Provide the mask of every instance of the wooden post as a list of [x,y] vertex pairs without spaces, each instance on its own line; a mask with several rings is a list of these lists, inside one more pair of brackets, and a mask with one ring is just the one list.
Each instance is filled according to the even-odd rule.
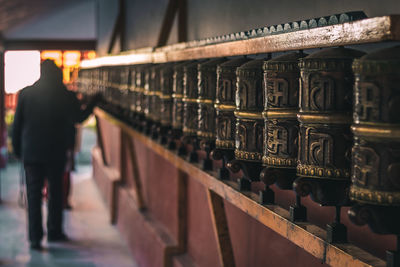
[[220,196],[211,190],[207,190],[208,192],[208,198],[211,215],[213,224],[214,232],[217,242],[219,255],[221,266],[228,267],[234,267],[235,265],[234,257],[233,252],[227,220],[224,206],[224,202],[221,196]]
[[96,115],[95,114],[96,121],[96,125],[97,141],[97,145],[99,146],[101,153],[104,166],[108,166],[108,163],[106,155],[105,150],[102,133],[101,131],[100,124],[100,120],[98,116]]
[[187,181],[188,178],[186,173],[181,170],[178,170],[178,182],[177,180],[178,188],[177,192],[178,196],[177,210],[178,224],[178,249],[180,253],[185,253],[187,246],[187,213],[188,207],[187,186],[188,188]]
[[142,185],[139,172],[138,165],[134,143],[129,135],[126,134],[125,142],[126,146],[128,149],[131,161],[131,165],[133,169],[133,179],[135,186],[136,199],[139,211],[144,211],[146,208],[144,201],[144,199]]

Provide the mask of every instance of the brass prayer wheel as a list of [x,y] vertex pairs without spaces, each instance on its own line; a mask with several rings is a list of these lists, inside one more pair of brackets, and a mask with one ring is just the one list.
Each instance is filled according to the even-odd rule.
[[[235,150],[235,158],[239,163],[245,176],[239,180],[240,190],[250,190],[251,181],[255,181],[259,180],[260,172],[262,168],[263,142],[263,135],[264,123],[262,115],[263,107],[263,91],[262,87],[263,79],[263,68],[264,59],[254,59],[237,68],[236,72],[237,80],[237,86],[235,94],[235,98],[236,108],[234,112],[236,119]],[[236,162],[231,162],[230,167],[234,166]]]
[[135,127],[136,125],[136,114],[137,116],[136,109],[136,91],[135,93],[136,87],[136,71],[138,71],[138,67],[136,66],[131,66],[129,72],[129,84],[128,88],[129,94],[128,92],[129,110],[129,120],[132,126]]
[[[298,148],[298,123],[297,118],[299,94],[299,86],[300,70],[298,65],[299,59],[307,55],[301,52],[293,52],[272,59],[264,63],[264,110],[263,114],[264,122],[264,148],[262,162],[265,167],[261,173],[260,179],[268,186],[275,183],[282,189],[291,190],[293,182],[296,177],[296,172]],[[298,196],[296,206],[291,207],[291,215],[293,221],[304,221],[306,218],[306,212],[305,207],[301,206],[299,197]],[[274,202],[274,191],[268,190],[262,196],[261,202]]]
[[301,70],[299,108],[298,119],[300,123],[299,134],[299,150],[297,170],[298,178],[295,182],[295,189],[299,195],[304,196],[310,194],[312,199],[323,206],[336,206],[336,221],[328,226],[328,242],[345,242],[347,238],[347,231],[345,226],[340,223],[340,206],[349,205],[348,188],[350,184],[350,160],[352,140],[350,129],[352,118],[352,99],[354,78],[351,67],[354,59],[361,57],[364,53],[356,50],[341,47],[322,50],[301,59],[299,65]]
[[130,107],[130,90],[129,92],[130,84],[130,70],[129,66],[121,66],[120,71],[119,75],[120,75],[119,83],[120,99],[121,103],[120,103],[122,111],[122,116],[124,120],[128,120],[129,119]]
[[161,143],[165,144],[167,141],[167,135],[172,125],[172,109],[173,101],[172,97],[173,85],[173,63],[164,64],[160,71],[160,92],[159,96],[160,106],[160,120],[161,128],[160,126]]
[[144,130],[145,114],[146,101],[145,88],[148,87],[149,71],[149,69],[151,65],[141,65],[136,67],[135,76],[135,81],[136,79],[134,90],[134,96],[135,104],[134,104],[136,111],[136,117],[135,122],[136,128],[140,131]]
[[352,128],[354,136],[354,143],[352,151],[352,184],[350,190],[350,198],[358,203],[349,212],[351,220],[359,225],[368,224],[374,232],[382,234],[393,234],[400,235],[400,128],[400,93],[398,89],[400,80],[400,46],[397,46],[376,51],[364,56],[353,63],[353,68],[355,76],[354,111],[353,115],[354,121]]
[[226,61],[226,58],[218,58],[216,59],[212,59],[198,65],[198,96],[197,100],[198,106],[198,120],[197,135],[201,141],[201,146],[206,152],[206,158],[203,162],[203,170],[213,170],[212,161],[209,157],[210,152],[215,146],[215,125],[216,113],[214,105],[215,101],[217,78],[216,70],[218,65]]
[[[183,120],[183,103],[182,98],[183,100],[184,82],[184,67],[192,62],[188,62],[178,63],[173,66],[173,82],[172,91],[173,89],[172,96],[173,101],[172,108],[172,127],[170,139],[168,147],[171,149],[176,149],[176,141],[174,141],[178,139],[182,136]],[[186,153],[185,147],[181,146],[178,152],[181,156]]]
[[183,129],[182,127],[184,142],[189,142],[193,144],[193,149],[189,156],[189,162],[198,162],[198,156],[196,150],[198,150],[197,132],[198,122],[198,105],[197,101],[198,95],[198,67],[199,61],[195,61],[184,66],[184,81],[183,96],[182,100],[183,104]]
[[223,159],[223,166],[219,169],[219,173],[218,175],[220,179],[225,179],[229,178],[229,172],[225,166],[225,162],[234,159],[235,141],[236,118],[233,111],[236,109],[235,103],[236,81],[236,69],[250,60],[249,58],[243,57],[233,59],[221,64],[217,68],[217,74],[215,106],[216,114],[216,148],[213,152],[213,158],[217,160]]

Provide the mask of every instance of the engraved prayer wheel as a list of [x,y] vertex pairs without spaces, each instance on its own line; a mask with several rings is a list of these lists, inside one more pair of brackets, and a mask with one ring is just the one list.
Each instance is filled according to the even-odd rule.
[[299,64],[301,71],[299,108],[298,119],[300,123],[299,132],[299,150],[297,170],[297,179],[294,186],[298,194],[302,196],[310,195],[313,200],[324,206],[336,206],[336,221],[328,225],[328,242],[347,242],[347,231],[345,226],[340,223],[340,207],[349,203],[348,194],[348,188],[350,184],[350,160],[352,140],[350,129],[351,122],[353,86],[354,78],[351,67],[354,59],[361,57],[364,53],[356,50],[340,47],[319,51],[301,59]]
[[[281,189],[292,190],[292,184],[296,177],[296,172],[298,148],[298,123],[297,118],[299,94],[299,86],[300,70],[298,66],[299,59],[307,56],[303,53],[294,52],[274,58],[264,63],[264,110],[263,114],[264,122],[264,149],[262,161],[265,167],[261,173],[260,179],[268,186],[276,183]],[[298,196],[296,206],[291,207],[291,216],[293,221],[304,221],[306,218],[306,209],[300,203],[300,198]],[[265,190],[261,196],[261,202],[274,203],[274,192],[271,190]]]
[[129,69],[129,75],[128,98],[129,106],[128,104],[129,112],[129,121],[133,127],[136,127],[137,112],[136,111],[136,91],[135,93],[136,87],[136,72],[140,69],[136,66],[130,66]]
[[214,105],[215,101],[217,78],[216,70],[218,65],[226,61],[226,58],[219,58],[215,59],[212,59],[198,65],[198,97],[197,101],[198,105],[198,120],[197,135],[201,142],[201,146],[206,152],[206,157],[203,162],[203,170],[212,170],[213,168],[212,161],[209,156],[212,149],[214,149],[216,136],[215,131],[216,117],[216,113]]
[[120,103],[122,111],[122,116],[124,120],[128,120],[129,119],[130,109],[130,91],[129,91],[131,79],[130,81],[130,70],[129,66],[121,66],[120,71],[119,75],[120,75],[119,83],[120,99],[121,103]]
[[213,158],[217,160],[223,159],[223,166],[218,170],[219,174],[218,175],[220,179],[229,179],[229,172],[224,163],[234,159],[235,140],[236,118],[233,111],[236,109],[235,103],[236,81],[236,69],[250,60],[249,58],[243,57],[239,58],[233,59],[221,64],[217,68],[217,82],[215,106],[216,112],[216,148],[213,152]]
[[172,62],[168,64],[164,64],[160,71],[160,90],[159,99],[161,104],[160,107],[160,120],[161,128],[160,126],[161,143],[165,144],[167,141],[167,135],[170,130],[172,126],[172,109],[173,101],[172,97],[173,87],[173,75],[174,71]]
[[[400,235],[400,111],[400,93],[399,89],[400,77],[400,46],[382,49],[364,56],[353,63],[353,68],[355,76],[354,108],[352,129],[354,136],[354,143],[352,151],[352,184],[350,190],[350,198],[358,203],[349,210],[350,220],[359,225],[368,224],[373,231],[380,234],[391,234]],[[387,252],[388,266],[400,266],[400,255],[399,246],[395,252]]]
[[193,149],[189,156],[189,162],[198,162],[198,156],[196,150],[198,150],[197,132],[198,122],[198,105],[197,101],[198,95],[198,67],[199,61],[196,61],[184,66],[184,81],[183,96],[182,100],[183,104],[183,138],[185,142],[189,142],[193,145]]
[[239,164],[244,174],[243,178],[239,179],[239,185],[241,190],[250,190],[251,181],[258,181],[262,167],[263,143],[263,135],[264,123],[262,115],[263,107],[263,91],[262,87],[263,81],[263,68],[264,59],[254,59],[237,68],[236,74],[237,78],[237,86],[235,96],[236,109],[234,112],[236,119],[235,150],[235,162],[232,161],[229,165],[231,169],[235,169],[235,165]]
[[151,75],[151,64],[147,65],[142,65],[136,73],[136,85],[135,89],[136,95],[135,94],[136,100],[136,110],[138,114],[138,130],[142,131],[146,131],[148,127],[150,127],[151,122],[147,120],[146,113],[145,111],[148,104],[148,95],[150,84],[149,86]]
[[157,64],[151,68],[150,91],[148,100],[149,102],[148,106],[149,108],[149,115],[150,119],[153,123],[151,129],[150,128],[152,138],[157,139],[159,135],[159,131],[161,124],[161,98],[160,100],[161,92],[161,71],[165,64]]
[[154,129],[160,121],[159,109],[157,113],[156,102],[157,104],[156,95],[161,91],[159,90],[160,74],[159,70],[160,66],[158,65],[152,65],[145,69],[145,79],[144,98],[144,102],[142,106],[144,110],[145,120],[146,118],[144,129],[146,135],[152,135]]
[[[183,100],[184,80],[184,67],[192,62],[183,62],[173,66],[173,84],[172,91],[173,89],[172,96],[173,101],[172,110],[172,128],[170,137],[171,137],[168,147],[171,149],[176,149],[176,139],[178,139],[182,136],[183,120],[183,103],[182,98]],[[181,146],[178,152],[180,155],[184,155],[186,152],[184,146]]]

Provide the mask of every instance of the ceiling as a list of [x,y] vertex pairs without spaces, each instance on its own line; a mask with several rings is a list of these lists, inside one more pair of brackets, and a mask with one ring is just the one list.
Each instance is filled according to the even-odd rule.
[[[86,3],[91,3],[93,7],[91,10],[95,10],[94,5],[96,0],[0,0],[0,37],[2,36],[6,44],[12,42],[14,47],[17,40],[17,47],[21,46],[21,40],[23,49],[25,45],[24,40],[35,41],[39,46],[43,45],[43,39],[47,42],[50,40],[61,40],[66,39],[70,42],[77,41],[82,41],[82,36],[89,36],[92,41],[95,39],[95,15],[89,16],[82,16],[82,12],[79,12],[79,7]],[[80,27],[78,23],[81,25],[94,25],[89,29],[90,33],[82,33],[86,27]],[[70,13],[75,8],[78,7],[78,12]],[[87,17],[92,20],[90,23],[86,23]],[[80,30],[80,33],[74,34]],[[69,13],[65,12],[69,9]],[[73,19],[68,18],[73,17]]]

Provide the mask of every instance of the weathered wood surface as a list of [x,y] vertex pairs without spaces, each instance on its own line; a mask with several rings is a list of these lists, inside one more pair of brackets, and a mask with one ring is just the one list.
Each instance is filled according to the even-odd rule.
[[307,223],[294,223],[289,220],[289,212],[286,210],[276,205],[262,205],[258,203],[258,195],[250,192],[238,192],[236,183],[228,181],[221,181],[216,179],[216,174],[204,172],[199,166],[188,162],[163,146],[144,135],[136,131],[128,125],[102,110],[96,107],[95,114],[98,116],[105,119],[118,126],[126,133],[144,144],[150,149],[161,156],[183,172],[190,174],[190,178],[195,180],[201,184],[255,219],[264,225],[295,244],[322,261],[332,266],[348,267],[361,266],[387,266],[384,261],[351,244],[330,244],[325,241],[326,231],[320,227]]
[[385,16],[370,18],[339,24],[272,35],[244,40],[234,41],[190,48],[186,48],[185,42],[178,45],[162,47],[156,50],[137,50],[118,55],[99,58],[83,62],[82,68],[90,68],[109,65],[125,65],[151,63],[161,63],[206,58],[257,54],[316,48],[359,44],[368,43],[375,43],[385,41],[400,41],[400,15]]

